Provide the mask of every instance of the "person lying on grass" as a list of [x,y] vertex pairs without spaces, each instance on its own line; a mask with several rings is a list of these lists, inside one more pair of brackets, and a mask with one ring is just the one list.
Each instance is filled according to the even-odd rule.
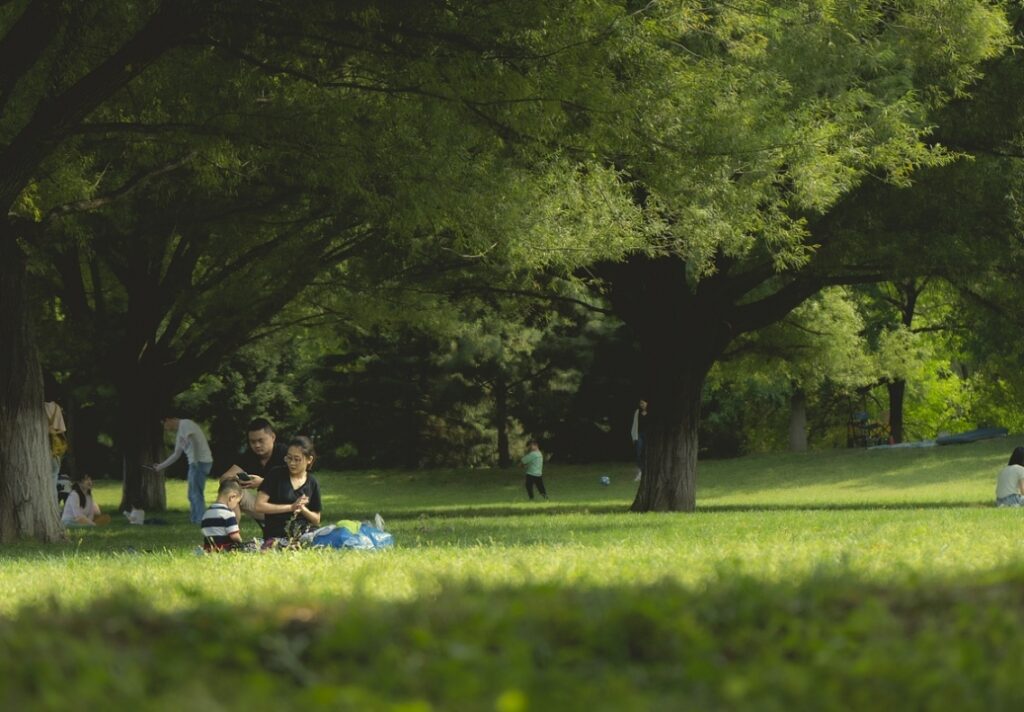
[[310,472],[316,457],[313,441],[306,436],[296,436],[288,444],[284,468],[278,467],[269,471],[258,492],[255,509],[265,515],[264,535],[266,540],[295,537],[307,530],[320,526],[322,508],[319,484]]
[[203,513],[201,527],[203,539],[203,548],[207,551],[223,551],[240,547],[242,543],[238,521],[235,513],[242,495],[242,489],[236,480],[225,480],[220,483],[217,500]]
[[62,523],[68,527],[102,526],[110,523],[110,516],[102,513],[92,496],[93,479],[90,475],[84,474],[73,484],[71,493],[65,502],[62,517]]
[[1024,447],[1018,446],[1013,450],[1007,466],[1002,469],[997,477],[996,500],[996,507],[1019,507],[1024,506]]

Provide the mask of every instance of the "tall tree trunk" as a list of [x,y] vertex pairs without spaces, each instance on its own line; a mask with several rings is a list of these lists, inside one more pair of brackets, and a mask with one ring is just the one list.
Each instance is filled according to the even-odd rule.
[[69,393],[65,393],[62,404],[69,445],[68,451],[64,458],[62,471],[68,474],[73,480],[78,478],[80,466],[74,435],[78,426],[78,401]]
[[671,390],[648,390],[653,394],[663,394],[659,399],[650,399],[648,421],[645,431],[645,463],[644,474],[631,509],[638,512],[657,511],[675,511],[690,512],[696,509],[698,442],[702,390],[707,371],[687,371],[684,366]]
[[119,448],[122,454],[122,470],[123,482],[121,511],[130,510],[133,506],[149,511],[164,511],[166,507],[165,475],[142,467],[163,459],[164,455],[161,451],[163,442],[162,433],[158,422],[165,399],[157,386],[160,379],[137,368],[118,383],[122,406],[120,413],[119,436]]
[[889,419],[890,433],[893,443],[899,443],[903,442],[904,435],[903,431],[904,409],[904,404],[906,385],[906,381],[902,379],[898,379],[887,384],[889,396]]
[[729,331],[714,304],[704,300],[688,287],[684,263],[674,259],[642,260],[629,263],[611,292],[612,302],[636,334],[640,345],[641,359],[638,370],[642,381],[642,392],[648,394],[648,419],[645,428],[645,461],[644,474],[632,506],[632,511],[692,511],[696,508],[698,440],[703,385],[712,365],[729,341]]
[[0,234],[0,332],[3,342],[0,352],[0,543],[12,542],[22,538],[32,538],[44,542],[58,541],[64,534],[58,514],[55,488],[51,476],[51,458],[45,414],[43,408],[43,385],[38,353],[32,330],[27,294],[26,258],[12,236]]
[[495,380],[494,387],[495,411],[495,423],[497,434],[497,441],[498,463],[500,468],[508,468],[511,464],[511,460],[508,431],[508,391],[504,372],[499,370],[499,374]]
[[[725,268],[693,285],[685,261],[674,257],[651,257],[636,255],[621,263],[604,265],[601,270],[611,284],[609,295],[614,310],[635,333],[643,359],[637,370],[645,393],[649,395],[649,420],[645,431],[646,469],[632,507],[634,511],[694,511],[696,504],[698,441],[702,389],[710,369],[739,334],[776,322],[821,287],[813,280],[791,280],[755,302],[745,299],[746,294],[763,282],[758,269],[731,277]],[[775,273],[763,270],[766,279]]]
[[[927,278],[922,280],[910,279],[894,284],[899,298],[892,301],[899,311],[901,324],[909,330],[912,326],[916,311],[916,303],[929,282]],[[905,379],[897,379],[888,384],[889,400],[889,419],[890,435],[893,443],[903,443],[903,425],[906,384]]]
[[793,393],[790,400],[789,445],[790,450],[796,452],[803,452],[807,450],[808,443],[807,432],[807,412],[806,408],[807,402],[805,392],[801,389],[797,388]]

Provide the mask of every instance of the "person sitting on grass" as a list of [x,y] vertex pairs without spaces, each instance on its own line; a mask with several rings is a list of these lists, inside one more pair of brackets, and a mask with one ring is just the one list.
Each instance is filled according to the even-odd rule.
[[528,497],[531,501],[534,499],[534,487],[536,486],[541,496],[546,500],[548,498],[542,477],[543,465],[543,456],[539,449],[539,444],[537,440],[532,439],[527,442],[527,452],[521,459],[521,464],[525,469],[525,484]]
[[242,490],[237,481],[233,480],[225,480],[220,483],[217,499],[203,514],[201,528],[204,542],[203,547],[206,551],[224,551],[241,546],[242,542],[238,522],[235,511],[242,496]]
[[997,477],[996,498],[996,507],[1019,507],[1024,506],[1024,447],[1018,446],[1013,450],[1007,466],[1002,469]]
[[71,527],[101,526],[110,523],[110,516],[102,513],[92,496],[93,481],[90,475],[84,474],[72,486],[72,490],[65,503],[62,515],[62,521],[65,526]]
[[265,514],[264,535],[266,540],[297,537],[305,531],[320,526],[322,508],[319,484],[310,472],[316,457],[313,442],[306,436],[296,436],[289,442],[285,458],[286,468],[277,467],[271,470],[260,486],[254,510]]

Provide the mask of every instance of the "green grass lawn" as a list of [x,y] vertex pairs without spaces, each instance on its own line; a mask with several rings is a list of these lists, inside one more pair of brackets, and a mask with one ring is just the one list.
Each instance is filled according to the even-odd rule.
[[[326,520],[384,515],[397,546],[385,552],[313,551],[197,556],[198,531],[187,522],[184,482],[169,482],[166,524],[131,528],[119,517],[103,530],[71,530],[67,544],[46,547],[27,543],[0,551],[0,706],[63,709],[72,702],[132,704],[154,709],[305,706],[320,709],[875,709],[888,704],[930,709],[1011,709],[1024,702],[1017,668],[1024,650],[1024,512],[992,508],[995,475],[1021,437],[925,450],[855,451],[763,456],[701,463],[696,514],[628,514],[635,487],[629,465],[545,467],[550,502],[527,503],[518,471],[485,470],[322,473]],[[116,483],[99,484],[99,504],[110,512],[120,498]]]

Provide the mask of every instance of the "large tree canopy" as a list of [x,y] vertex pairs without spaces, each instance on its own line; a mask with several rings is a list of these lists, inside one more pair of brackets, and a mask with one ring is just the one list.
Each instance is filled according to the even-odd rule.
[[[651,391],[658,393],[650,472],[634,505],[638,509],[691,509],[695,500],[695,437],[701,385],[710,366],[736,336],[777,319],[824,284],[849,279],[846,244],[821,216],[869,176],[902,184],[916,168],[949,161],[948,153],[925,140],[933,112],[977,77],[977,65],[1006,46],[1006,21],[997,7],[975,0],[876,2],[629,2],[580,0],[501,2],[165,2],[71,4],[40,0],[0,5],[0,313],[10,338],[0,349],[0,540],[26,535],[52,540],[60,529],[48,507],[39,369],[24,292],[27,254],[61,294],[60,314],[73,314],[77,342],[114,342],[106,374],[134,397],[123,420],[143,427],[171,395],[255,335],[312,275],[355,257],[415,266],[452,254],[458,263],[566,271],[603,261],[612,303],[639,336]],[[147,439],[127,425],[121,434],[130,457],[141,457]]]
[[651,394],[654,432],[648,438],[648,471],[633,506],[637,510],[693,510],[696,499],[697,430],[702,389],[706,374],[737,336],[775,322],[825,285],[879,278],[874,261],[869,267],[858,258],[873,247],[861,240],[862,232],[838,230],[831,215],[843,198],[868,180],[907,185],[915,169],[949,162],[951,155],[927,139],[936,108],[963,92],[978,75],[978,63],[999,53],[1006,44],[1007,22],[997,7],[977,2],[721,3],[669,25],[657,25],[672,71],[646,81],[661,102],[649,102],[633,124],[636,141],[615,158],[620,168],[635,181],[637,200],[662,230],[644,253],[604,266],[613,305],[637,335],[643,354],[644,392]]
[[[1,539],[26,534],[53,539],[58,527],[46,511],[39,377],[23,292],[26,251],[60,290],[62,314],[74,313],[79,344],[114,344],[104,367],[128,397],[121,436],[132,461],[147,445],[142,429],[171,395],[245,340],[317,273],[360,250],[411,260],[443,250],[468,258],[480,254],[526,266],[569,262],[567,256],[612,257],[632,246],[640,211],[630,203],[613,166],[560,140],[576,119],[574,105],[599,104],[614,86],[604,45],[621,42],[636,26],[618,3],[366,3],[357,7],[327,3],[96,3],[72,11],[59,2],[9,3],[0,9],[0,56],[16,59],[4,64],[0,150],[4,305],[17,338],[5,343],[4,444],[0,451],[0,480],[14,492],[29,480],[37,488],[22,516],[5,516]],[[14,495],[0,498],[0,507],[14,507]]]

